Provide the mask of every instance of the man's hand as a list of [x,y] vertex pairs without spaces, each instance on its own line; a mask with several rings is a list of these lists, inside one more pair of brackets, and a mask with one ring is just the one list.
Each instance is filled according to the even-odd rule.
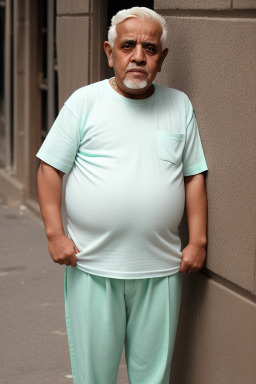
[[61,234],[48,239],[48,249],[51,256],[54,262],[62,265],[64,264],[67,266],[72,265],[70,266],[75,267],[77,259],[76,258],[76,254],[80,252],[79,251],[75,245],[73,241],[66,236]]
[[183,273],[187,273],[196,272],[200,270],[203,266],[205,261],[206,255],[205,246],[196,245],[192,244],[189,244],[183,249],[182,254],[182,258],[180,267],[180,271]]

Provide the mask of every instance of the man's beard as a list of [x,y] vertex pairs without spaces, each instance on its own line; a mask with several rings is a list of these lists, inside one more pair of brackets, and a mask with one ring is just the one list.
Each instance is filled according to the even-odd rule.
[[[123,83],[127,88],[132,89],[142,89],[146,87],[148,82],[147,83],[147,79],[143,80],[138,79],[128,80],[130,79],[125,79],[124,78]],[[133,63],[130,63],[127,67],[125,71],[127,73],[129,70],[134,69],[141,69],[147,73],[148,74],[149,72],[147,67],[145,66],[138,66]]]
[[129,80],[125,79],[124,81],[123,79],[123,83],[127,88],[132,89],[142,89],[146,87],[147,85],[147,80],[138,80],[140,79],[133,80]]

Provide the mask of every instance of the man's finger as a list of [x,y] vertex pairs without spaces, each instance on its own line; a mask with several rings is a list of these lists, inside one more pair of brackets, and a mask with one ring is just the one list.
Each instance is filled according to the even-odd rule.
[[75,250],[76,254],[79,253],[80,253],[80,252],[75,245]]
[[77,258],[76,260],[76,255],[73,255],[72,257],[71,255],[70,262],[71,267],[75,267],[76,266]]
[[183,273],[186,273],[187,272],[183,264],[183,262],[180,267],[180,271]]

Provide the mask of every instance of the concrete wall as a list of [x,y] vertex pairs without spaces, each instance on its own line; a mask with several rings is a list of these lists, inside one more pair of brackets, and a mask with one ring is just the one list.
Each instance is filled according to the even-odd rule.
[[58,65],[59,87],[59,106],[61,107],[66,99],[78,88],[88,83],[89,75],[89,31],[90,7],[89,1],[72,1],[65,0],[67,1],[57,1],[57,55]]
[[[41,105],[40,92],[38,86],[38,74],[40,71],[40,63],[38,59],[39,50],[38,39],[39,34],[36,15],[38,14],[38,2],[29,0],[13,1],[13,33],[11,31],[11,2],[7,2],[8,10],[8,18],[9,30],[7,30],[5,53],[9,55],[13,49],[13,64],[9,62],[8,72],[6,72],[5,85],[6,102],[8,114],[8,121],[6,124],[6,134],[9,139],[4,143],[7,156],[6,166],[0,169],[0,195],[10,200],[18,202],[23,202],[29,198],[36,199],[36,179],[37,163],[34,158],[41,143],[40,121],[41,117]],[[11,164],[11,120],[13,120],[13,164]],[[8,77],[12,71],[13,75],[13,86]],[[10,43],[10,35],[13,34],[13,48]],[[13,91],[13,112],[11,106],[11,94]]]
[[104,56],[103,45],[102,43],[105,29],[106,17],[105,9],[106,3],[99,0],[90,1],[88,0],[57,0],[57,53],[58,65],[59,87],[59,107],[61,108],[66,99],[77,89],[92,82],[100,80],[103,64]]
[[255,218],[256,196],[255,192],[256,180],[256,151],[255,108],[256,53],[255,46],[256,22],[256,1],[201,1],[155,0],[155,10],[166,17],[169,34],[168,41],[169,55],[157,80],[161,84],[183,90],[191,99],[196,115],[209,169],[207,177],[208,205],[208,242],[206,267],[203,273],[185,277],[183,299],[173,365],[172,384],[251,384],[256,382],[256,340],[255,335],[256,313],[255,296],[256,292],[255,277],[255,241],[256,225]]

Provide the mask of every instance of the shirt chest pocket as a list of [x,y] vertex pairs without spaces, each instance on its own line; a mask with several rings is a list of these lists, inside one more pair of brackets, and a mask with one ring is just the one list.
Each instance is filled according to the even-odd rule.
[[182,158],[183,151],[185,142],[185,138],[184,134],[176,133],[172,133],[160,130],[159,131],[158,129],[157,134],[158,154],[161,159],[167,161],[168,161],[174,164],[179,164]]

